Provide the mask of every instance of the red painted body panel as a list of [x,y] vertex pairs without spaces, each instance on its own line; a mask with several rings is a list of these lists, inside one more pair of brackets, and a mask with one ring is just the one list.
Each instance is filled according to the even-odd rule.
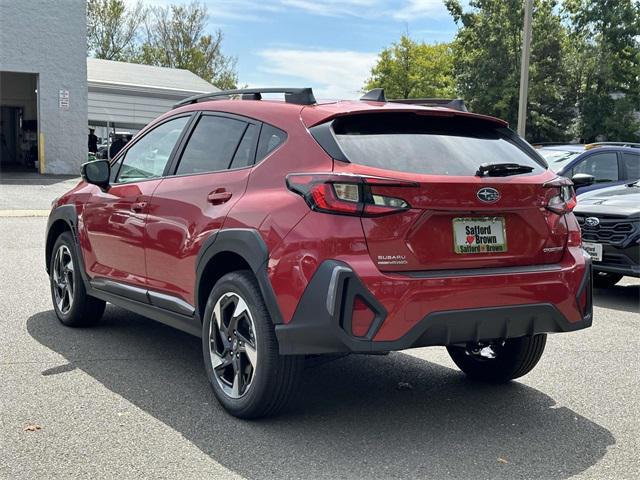
[[[582,318],[574,296],[585,273],[585,262],[580,248],[572,247],[566,250],[559,261],[561,271],[482,276],[482,270],[478,270],[479,276],[467,276],[445,275],[435,278],[424,279],[380,271],[369,255],[361,226],[356,217],[337,217],[321,213],[310,212],[287,237],[278,249],[272,253],[269,264],[269,273],[285,322],[290,321],[299,300],[317,266],[327,259],[341,260],[349,265],[389,313],[374,340],[396,340],[405,334],[430,312],[461,309],[550,302],[557,306],[569,321],[576,322]],[[331,237],[327,239],[326,231],[331,231]]]
[[[242,169],[195,175],[167,177],[159,184],[150,203],[146,229],[145,244],[148,284],[150,289],[177,296],[191,304],[195,304],[194,292],[195,282],[196,258],[204,241],[212,234],[220,230],[229,211],[243,196],[251,169]],[[209,193],[222,188],[232,195],[225,203],[213,204],[207,199]]]
[[90,277],[97,276],[125,282],[133,285],[146,286],[145,237],[145,225],[149,203],[156,188],[160,183],[160,178],[129,184],[115,185],[105,192],[94,186],[90,187],[92,194],[84,205],[82,217],[82,244],[86,269]]
[[[582,319],[575,297],[587,267],[580,247],[566,245],[568,236],[578,228],[573,215],[559,216],[543,208],[553,192],[541,185],[556,176],[548,170],[539,175],[493,178],[418,175],[333,161],[309,134],[307,128],[339,115],[377,111],[415,111],[426,115],[475,116],[504,125],[500,120],[438,108],[370,102],[339,102],[308,107],[279,102],[222,100],[191,105],[171,111],[159,119],[187,111],[210,110],[244,115],[271,124],[288,132],[288,140],[255,167],[191,176],[176,176],[112,187],[106,192],[82,182],[55,204],[76,204],[80,243],[89,277],[102,276],[173,295],[195,306],[196,258],[204,241],[219,229],[244,228],[257,229],[269,252],[267,273],[285,324],[290,322],[307,285],[322,262],[331,259],[347,263],[388,313],[374,340],[398,340],[429,313],[448,310],[552,302],[571,323]],[[287,189],[285,179],[289,173],[333,173],[381,176],[417,182],[417,187],[374,187],[376,193],[405,199],[412,207],[406,211],[372,219],[313,212],[301,196]],[[509,251],[502,254],[457,255],[453,252],[451,222],[455,216],[503,216],[506,222]],[[557,263],[561,270],[482,276],[483,267],[532,266]],[[431,278],[416,278],[401,272],[477,268],[479,276],[459,276],[443,273]],[[483,186],[493,186],[502,192],[500,207],[479,203],[475,193]],[[206,195],[221,187],[232,195],[227,202],[213,205]],[[377,265],[377,256],[402,255],[408,260],[404,265]],[[144,211],[132,212],[133,203],[144,201],[148,204]]]

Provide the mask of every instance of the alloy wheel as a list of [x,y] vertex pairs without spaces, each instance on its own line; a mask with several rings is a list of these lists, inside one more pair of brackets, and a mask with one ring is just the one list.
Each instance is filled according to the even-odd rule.
[[227,292],[220,296],[214,307],[209,330],[209,350],[214,376],[219,386],[227,396],[237,399],[243,397],[249,390],[252,384],[257,366],[257,348],[255,324],[246,301],[239,294],[232,292]]
[[58,249],[54,258],[52,276],[54,295],[57,308],[63,314],[68,313],[72,307],[74,298],[74,292],[75,282],[73,261],[69,248],[65,245],[61,245]]

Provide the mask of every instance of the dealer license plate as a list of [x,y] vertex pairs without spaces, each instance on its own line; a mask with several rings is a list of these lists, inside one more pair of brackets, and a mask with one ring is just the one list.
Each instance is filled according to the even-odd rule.
[[502,253],[507,251],[507,242],[505,230],[505,221],[503,217],[479,217],[475,218],[453,218],[454,251],[458,254]]
[[598,262],[602,261],[603,251],[603,245],[597,243],[583,242],[582,245],[584,250],[591,256],[592,260]]

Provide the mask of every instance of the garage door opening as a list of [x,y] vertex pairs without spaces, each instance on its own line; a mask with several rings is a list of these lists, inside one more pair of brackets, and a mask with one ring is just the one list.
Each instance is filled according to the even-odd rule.
[[38,100],[37,96],[38,78],[37,74],[2,71],[0,75],[0,172],[35,172],[39,170],[38,137]]

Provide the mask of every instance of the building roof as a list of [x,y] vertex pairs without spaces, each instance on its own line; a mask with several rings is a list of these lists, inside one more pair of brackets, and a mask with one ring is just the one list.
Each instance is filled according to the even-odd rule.
[[188,70],[130,63],[91,58],[87,58],[87,76],[89,88],[105,88],[121,90],[132,92],[162,93],[183,97],[187,94],[205,93],[220,90]]

